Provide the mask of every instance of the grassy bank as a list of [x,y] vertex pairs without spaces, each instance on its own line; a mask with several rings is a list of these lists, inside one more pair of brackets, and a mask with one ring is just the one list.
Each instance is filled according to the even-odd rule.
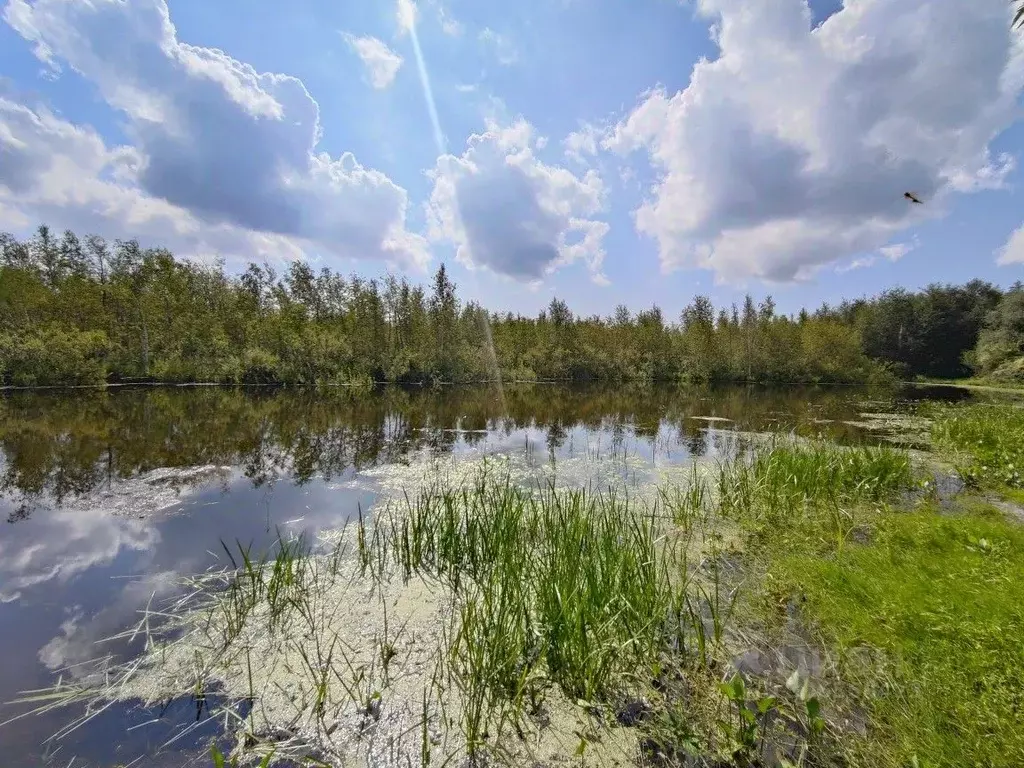
[[406,490],[315,547],[287,541],[264,560],[227,546],[224,570],[196,579],[188,597],[163,612],[171,621],[160,632],[141,625],[147,648],[138,662],[54,692],[53,704],[137,698],[150,703],[217,692],[242,765],[273,757],[313,758],[329,765],[395,759],[408,766],[455,764],[721,766],[1015,766],[1024,763],[1024,736],[1018,727],[1024,702],[1024,526],[994,504],[1021,487],[1016,472],[1024,439],[1024,410],[980,404],[929,409],[933,442],[943,459],[959,468],[970,487],[963,495],[940,496],[931,470],[900,449],[764,438],[756,450],[718,466],[696,465],[688,477],[657,489],[623,486],[602,491],[516,484],[504,463],[493,459]]
[[[905,460],[893,454],[873,465],[844,462],[849,474],[836,467],[833,481],[803,482],[804,465],[817,466],[821,453],[784,450],[762,460],[778,468],[763,471],[764,485],[743,513],[751,566],[761,577],[762,587],[750,596],[748,620],[762,621],[771,642],[784,643],[797,615],[800,633],[823,651],[825,675],[820,681],[836,714],[846,712],[848,723],[863,718],[863,724],[836,735],[846,764],[869,766],[908,766],[1019,765],[1024,759],[1024,738],[1019,729],[1024,651],[1019,641],[1024,625],[1024,528],[984,502],[966,497],[942,503],[926,492],[902,501],[890,492],[906,484]],[[949,419],[977,418],[973,408],[947,411],[934,425],[940,435],[952,429]]]
[[956,387],[981,391],[1020,393],[1024,391],[1024,383],[994,378],[973,376],[967,378],[949,379],[922,377],[905,383],[919,385],[931,385]]
[[1018,728],[1024,687],[1024,650],[1019,639],[1024,628],[1024,530],[983,505],[944,514],[927,505],[911,513],[881,513],[871,526],[871,544],[856,544],[831,557],[799,550],[778,557],[769,571],[776,592],[799,597],[808,624],[833,656],[841,674],[856,690],[872,719],[865,737],[849,739],[851,761],[864,766],[908,766],[1021,765],[1024,761],[1024,737]]

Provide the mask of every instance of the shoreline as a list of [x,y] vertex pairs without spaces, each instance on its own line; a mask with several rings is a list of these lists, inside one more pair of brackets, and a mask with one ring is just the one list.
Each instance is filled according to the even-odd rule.
[[1008,385],[1002,386],[997,384],[983,383],[978,382],[969,378],[964,380],[932,380],[902,381],[899,383],[915,386],[933,386],[957,388],[980,391],[1006,392],[1024,394],[1024,384],[1017,386]]
[[[871,389],[893,386],[889,383],[871,383],[827,382],[804,380],[778,381],[736,380],[685,381],[667,379],[509,379],[486,379],[462,382],[443,381],[431,382],[408,382],[372,381],[364,383],[323,383],[319,384],[279,383],[186,382],[160,381],[116,382],[98,384],[35,385],[31,386],[0,385],[0,394],[10,392],[49,392],[71,390],[96,390],[141,388],[168,389],[205,388],[278,390],[287,389],[310,391],[325,389],[367,390],[387,387],[410,388],[443,388],[491,385],[510,386],[534,385],[541,386],[592,386],[596,385],[619,386],[677,386],[682,388],[721,387],[738,386],[763,388],[810,387],[856,389]],[[937,384],[929,382],[897,381],[894,386],[942,386],[972,388],[968,386],[950,383]]]

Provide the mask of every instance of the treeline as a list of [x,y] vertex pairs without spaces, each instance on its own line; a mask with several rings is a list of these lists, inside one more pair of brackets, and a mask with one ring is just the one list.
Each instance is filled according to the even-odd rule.
[[992,353],[972,352],[987,319],[1020,308],[991,285],[975,282],[963,287],[936,286],[916,295],[893,290],[879,297],[789,317],[777,313],[771,298],[717,311],[708,298],[699,296],[672,321],[657,306],[633,315],[622,305],[608,318],[576,316],[557,298],[537,317],[490,313],[476,303],[461,301],[443,265],[426,288],[392,276],[380,281],[349,277],[295,261],[281,274],[268,265],[251,264],[240,276],[227,275],[222,267],[179,260],[163,248],[143,249],[135,239],[110,242],[93,235],[81,239],[69,230],[58,238],[44,224],[27,243],[0,233],[0,383],[26,386],[134,381],[213,382],[308,385],[381,381],[405,382],[551,379],[862,382],[893,373],[959,377],[969,372],[968,362],[999,367],[1018,356],[1005,333],[990,345]]

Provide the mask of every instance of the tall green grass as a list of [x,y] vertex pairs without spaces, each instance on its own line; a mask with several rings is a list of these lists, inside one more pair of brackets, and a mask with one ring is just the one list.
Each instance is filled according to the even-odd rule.
[[974,485],[1002,486],[1014,489],[1024,489],[1024,408],[1013,404],[977,404],[966,407],[933,405],[928,412],[932,419],[932,438],[938,449],[950,455],[964,479]]
[[911,477],[909,457],[905,451],[890,447],[869,447],[845,448],[826,443],[795,445],[778,444],[756,456],[751,470],[759,483],[762,496],[771,501],[782,499],[787,502],[832,503],[856,500],[877,501],[906,486]]
[[718,481],[718,515],[737,521],[749,536],[749,545],[768,547],[799,547],[811,540],[820,549],[842,549],[859,525],[857,512],[866,504],[874,504],[893,498],[912,484],[913,472],[907,451],[887,446],[846,448],[827,443],[809,443],[776,442],[756,454],[752,461],[723,466]]
[[635,682],[640,669],[645,677],[663,652],[679,645],[679,622],[669,619],[686,582],[678,577],[678,563],[663,537],[671,512],[663,515],[661,505],[636,505],[623,495],[546,487],[532,489],[515,486],[506,475],[484,472],[471,488],[436,487],[379,516],[372,530],[361,533],[363,566],[376,574],[394,564],[407,579],[416,573],[441,580],[456,594],[459,617],[448,641],[448,662],[463,696],[465,734],[471,749],[480,745],[492,726],[498,731],[541,706],[546,688],[556,685],[570,700],[595,705],[610,701]]

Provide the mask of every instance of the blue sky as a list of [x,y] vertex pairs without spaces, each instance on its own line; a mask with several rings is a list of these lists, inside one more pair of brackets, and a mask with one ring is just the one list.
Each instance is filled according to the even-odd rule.
[[[983,278],[1005,285],[1024,277],[1024,202],[1019,191],[1024,47],[1009,29],[1010,7],[1004,0],[700,0],[529,0],[511,5],[485,0],[389,0],[355,3],[297,0],[286,5],[255,0],[6,0],[0,25],[0,229],[27,235],[38,223],[169,246],[178,254],[200,259],[225,258],[230,270],[256,259],[284,267],[294,258],[372,277],[390,270],[422,281],[444,260],[464,296],[496,309],[534,313],[557,293],[577,312],[608,314],[620,302],[635,310],[657,303],[673,318],[695,293],[709,294],[718,306],[771,292],[783,312],[902,286]],[[424,86],[424,73],[436,108],[438,136]],[[902,199],[908,189],[926,200],[918,207]]]

